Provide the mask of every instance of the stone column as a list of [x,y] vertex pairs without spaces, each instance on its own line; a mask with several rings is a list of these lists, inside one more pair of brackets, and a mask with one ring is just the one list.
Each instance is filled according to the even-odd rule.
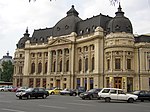
[[89,45],[88,48],[88,70],[90,73],[91,69],[91,65],[92,67],[91,60],[91,50]]
[[51,61],[52,57],[52,51],[49,51],[48,54],[48,69],[47,67],[48,71],[48,75],[50,75],[52,67],[52,59]]
[[29,75],[29,68],[31,68],[31,66],[30,62],[31,64],[30,59],[30,55],[28,50],[25,51],[25,57],[24,66],[23,70],[24,70],[23,74],[24,73],[23,75]]
[[122,63],[122,70],[125,71],[126,69],[126,64],[127,66],[126,60],[127,60],[125,51],[123,51],[123,55],[122,58],[123,56]]
[[58,57],[59,57],[58,54],[58,50],[56,50],[56,60],[55,71],[57,74],[58,70],[58,60],[59,62]]
[[84,78],[80,78],[80,83],[81,81],[80,86],[83,87],[84,87]]
[[113,55],[113,51],[111,51],[111,58],[110,63],[111,73],[113,71],[114,67],[114,62],[113,64],[114,59]]
[[45,72],[45,68],[44,70],[45,66],[45,59],[44,52],[42,52],[42,63],[41,61],[42,65],[42,70],[41,74],[43,75]]
[[87,81],[87,90],[91,89],[90,88],[90,78],[88,77],[86,77]]
[[37,75],[38,69],[38,53],[35,53],[35,72]]
[[62,49],[62,73],[66,72],[65,69],[65,49]]

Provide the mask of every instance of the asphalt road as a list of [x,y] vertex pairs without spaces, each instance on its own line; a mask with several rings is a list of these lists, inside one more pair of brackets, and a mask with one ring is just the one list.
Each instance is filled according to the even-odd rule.
[[15,93],[7,92],[0,92],[0,112],[150,112],[150,103],[149,101],[141,102],[130,103],[124,102],[119,102],[115,101],[108,103],[103,102],[105,101],[95,100],[83,100],[78,97],[72,96],[66,96],[54,95],[50,96],[46,99],[35,99],[23,100],[19,100],[15,95]]

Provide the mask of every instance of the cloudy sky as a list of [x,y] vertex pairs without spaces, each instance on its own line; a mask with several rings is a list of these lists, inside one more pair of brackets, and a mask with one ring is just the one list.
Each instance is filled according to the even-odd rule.
[[[76,10],[80,13],[79,14],[80,18],[84,19],[89,18],[93,16],[99,15],[100,13],[114,17],[118,7],[118,4],[114,5],[116,6],[110,4],[109,0],[52,0],[51,2],[48,0],[36,0],[36,2],[33,0],[29,3],[29,0],[0,0],[0,59],[9,51],[10,55],[14,57],[14,53],[16,48],[16,45],[19,40],[23,35],[24,34],[27,27],[28,27],[30,35],[31,36],[32,36],[34,29],[47,28],[53,27],[59,20],[66,16],[66,12],[71,8],[71,5],[74,5]],[[122,9],[125,13],[125,16],[129,18],[132,23],[133,27],[134,34],[140,34],[138,35],[150,33],[150,0],[120,0]]]

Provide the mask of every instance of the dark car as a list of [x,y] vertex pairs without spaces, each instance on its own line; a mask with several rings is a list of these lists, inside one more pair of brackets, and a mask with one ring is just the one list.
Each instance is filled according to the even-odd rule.
[[76,91],[78,95],[79,95],[84,92],[86,91],[85,87],[78,87]]
[[150,91],[144,90],[137,90],[131,93],[133,93],[133,94],[138,96],[138,100],[142,101],[143,103],[144,101],[145,100],[149,100],[150,102]]
[[49,96],[48,90],[47,92],[44,88],[28,88],[28,89],[20,92],[16,92],[16,97],[20,98],[18,99],[27,98],[25,99],[35,98],[42,97],[44,99],[48,96]]
[[102,89],[98,89],[94,88],[96,89],[90,89],[89,91],[81,93],[79,96],[80,97],[83,99],[87,99],[86,98],[90,100],[95,98],[98,99],[99,99],[98,92],[102,91],[100,90]]
[[64,90],[60,91],[60,95],[65,95],[76,96],[77,94],[75,90],[66,88]]

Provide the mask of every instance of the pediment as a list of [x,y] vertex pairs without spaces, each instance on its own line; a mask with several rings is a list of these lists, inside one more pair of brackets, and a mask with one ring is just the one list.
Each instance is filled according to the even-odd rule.
[[55,45],[59,45],[71,43],[71,40],[66,39],[62,38],[58,38],[54,39],[48,44],[52,46]]

